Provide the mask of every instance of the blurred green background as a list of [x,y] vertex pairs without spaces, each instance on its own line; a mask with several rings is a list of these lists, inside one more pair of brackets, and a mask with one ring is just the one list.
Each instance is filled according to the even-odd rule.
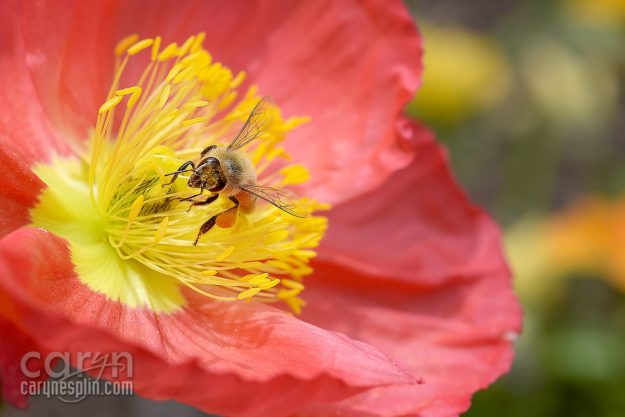
[[449,149],[455,174],[474,201],[487,209],[504,227],[508,254],[515,276],[515,284],[525,310],[524,330],[517,344],[517,356],[511,373],[486,390],[477,394],[466,417],[625,416],[625,117],[625,0],[411,0],[407,2],[425,37],[425,73],[422,87],[407,111],[433,128]]

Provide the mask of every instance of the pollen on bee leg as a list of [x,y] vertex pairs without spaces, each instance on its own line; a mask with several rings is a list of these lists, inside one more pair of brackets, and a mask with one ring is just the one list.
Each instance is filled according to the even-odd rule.
[[229,228],[233,226],[236,222],[237,210],[236,208],[232,208],[222,213],[217,217],[216,222],[217,226],[223,228]]

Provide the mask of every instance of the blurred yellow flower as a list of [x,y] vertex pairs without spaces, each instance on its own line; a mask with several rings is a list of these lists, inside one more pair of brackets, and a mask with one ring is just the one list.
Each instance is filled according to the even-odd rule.
[[575,202],[561,212],[549,217],[532,216],[521,220],[506,230],[506,241],[509,258],[517,279],[516,284],[521,297],[526,301],[545,301],[556,295],[564,277],[569,276],[573,273],[582,273],[591,277],[599,277],[607,279],[616,287],[625,291],[625,196],[620,199],[612,200],[596,197],[585,197]]
[[600,25],[620,25],[625,24],[625,0],[564,0],[564,9],[566,13],[572,16],[576,19],[590,23]]
[[424,64],[425,68],[422,86],[415,98],[409,105],[407,110],[411,114],[432,122],[442,124],[455,124],[475,114],[493,107],[505,98],[510,89],[510,68],[503,53],[495,42],[487,37],[461,28],[442,28],[423,25],[425,47]]
[[515,279],[515,288],[524,303],[535,301],[540,302],[551,297],[558,292],[560,284],[557,274],[553,273],[547,248],[547,241],[543,238],[545,227],[545,218],[535,215],[528,215],[506,229],[505,234],[505,243],[508,257]]
[[618,82],[612,68],[600,60],[578,53],[574,49],[554,38],[541,37],[529,42],[520,56],[519,72],[526,91],[535,106],[539,110],[562,129],[574,133],[589,132],[581,136],[591,139],[590,133],[594,132],[605,123],[605,119],[613,114],[618,98]]
[[552,263],[564,272],[581,271],[606,277],[625,291],[625,197],[616,200],[612,200],[596,197],[587,197],[576,202],[562,213],[554,218],[547,224],[546,239]]

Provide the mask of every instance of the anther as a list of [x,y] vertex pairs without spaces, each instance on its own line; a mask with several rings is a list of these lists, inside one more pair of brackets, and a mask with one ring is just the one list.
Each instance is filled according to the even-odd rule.
[[107,100],[100,106],[99,110],[99,114],[103,114],[107,112],[113,108],[122,101],[122,97],[117,95],[112,97]]
[[135,43],[135,44],[128,48],[127,53],[129,56],[135,55],[145,49],[149,47],[153,44],[154,40],[150,38],[148,38]]
[[244,300],[249,299],[257,295],[261,290],[261,288],[255,287],[256,288],[251,288],[247,290],[243,291],[238,294],[237,295],[237,299],[240,300]]
[[114,51],[116,56],[120,56],[124,54],[128,49],[131,46],[136,43],[139,38],[139,34],[131,34],[121,39],[117,44]]
[[216,257],[215,261],[218,262],[222,262],[232,254],[234,250],[234,248],[235,247],[231,246],[226,249],[226,250]]

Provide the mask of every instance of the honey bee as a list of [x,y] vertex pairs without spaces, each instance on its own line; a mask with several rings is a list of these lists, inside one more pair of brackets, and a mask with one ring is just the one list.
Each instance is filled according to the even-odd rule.
[[[255,106],[238,133],[228,146],[210,145],[201,152],[199,162],[188,161],[184,163],[175,171],[165,175],[173,177],[170,183],[165,185],[172,184],[181,173],[192,172],[186,184],[192,188],[199,189],[198,193],[179,200],[192,202],[190,207],[207,205],[213,202],[221,195],[229,198],[235,204],[231,208],[211,217],[201,225],[193,245],[196,246],[200,237],[216,225],[223,228],[232,227],[235,223],[239,208],[247,214],[254,209],[255,201],[259,198],[296,217],[306,216],[294,210],[293,205],[287,202],[285,194],[281,190],[257,184],[256,172],[254,166],[249,158],[241,149],[261,136],[268,125],[269,120],[267,109],[272,101],[267,97],[263,97]],[[212,192],[206,199],[195,199],[201,196],[205,190]]]

